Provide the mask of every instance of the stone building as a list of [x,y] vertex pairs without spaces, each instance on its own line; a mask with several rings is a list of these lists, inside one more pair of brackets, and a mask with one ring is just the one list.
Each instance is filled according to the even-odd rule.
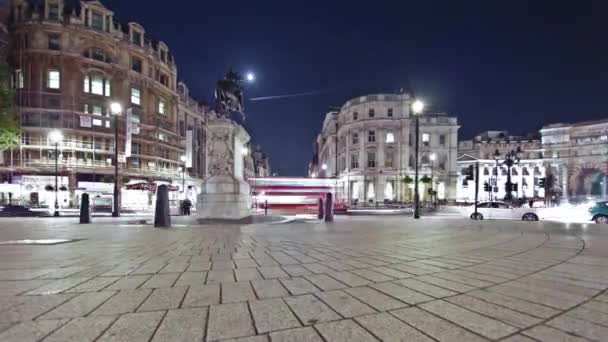
[[[204,173],[204,153],[196,153],[201,150],[206,109],[190,98],[185,84],[178,88],[176,64],[168,46],[163,42],[150,39],[143,26],[133,21],[125,24],[115,21],[113,12],[98,1],[80,1],[72,8],[63,0],[12,0],[10,17],[11,52],[9,58],[14,74],[17,107],[22,131],[21,144],[18,149],[6,152],[1,171],[13,174],[11,182],[21,186],[23,202],[33,205],[49,206],[55,159],[54,146],[48,137],[51,130],[60,130],[64,140],[59,144],[60,206],[75,206],[80,192],[97,193],[102,199],[112,192],[114,143],[114,124],[118,124],[118,148],[123,207],[146,207],[152,205],[152,196],[143,195],[141,190],[129,190],[135,183],[173,183],[182,190],[182,183],[191,190],[200,187]],[[115,119],[108,108],[114,100],[122,104],[124,111]],[[176,201],[184,196],[184,191],[173,191],[170,198]],[[188,167],[184,174],[182,157],[187,155]],[[187,139],[187,131],[192,131],[192,139]]]
[[[321,131],[315,142],[316,151],[309,169],[310,177],[337,177],[337,199],[359,205],[372,205],[389,201],[409,201],[413,199],[414,157],[414,120],[411,108],[414,98],[405,92],[398,94],[376,94],[358,97],[348,101],[338,110],[327,113]],[[433,179],[433,188],[440,200],[456,200],[456,193],[457,167],[456,168],[458,125],[457,118],[441,113],[422,113],[420,117],[420,177],[427,176]],[[429,198],[430,185],[420,183],[421,199]]]

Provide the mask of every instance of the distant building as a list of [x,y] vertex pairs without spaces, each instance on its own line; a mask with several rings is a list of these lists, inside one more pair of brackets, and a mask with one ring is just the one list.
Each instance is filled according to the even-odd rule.
[[[20,146],[12,151],[5,151],[0,170],[14,184],[21,184],[21,201],[34,206],[48,206],[54,200],[53,185],[55,157],[54,146],[49,139],[50,130],[61,130],[63,137],[58,153],[60,180],[60,207],[77,206],[80,193],[87,192],[102,198],[111,198],[112,189],[115,121],[109,110],[110,101],[119,101],[123,106],[123,112],[118,118],[120,180],[123,206],[136,208],[151,207],[154,203],[151,195],[128,187],[143,183],[171,183],[181,191],[171,191],[171,200],[176,201],[189,193],[182,190],[182,184],[193,194],[200,190],[204,173],[204,126],[207,109],[190,98],[186,85],[177,83],[177,65],[168,47],[164,42],[151,40],[143,27],[135,22],[124,24],[115,21],[115,13],[98,1],[30,0],[13,0],[10,15],[11,46],[9,60],[12,67],[17,107],[22,133]],[[187,156],[187,167],[184,173],[182,156]]]
[[245,158],[245,178],[247,179],[252,178],[267,177],[271,176],[270,162],[269,158],[266,154],[262,149],[260,145],[254,145],[250,144],[252,149]]
[[[314,177],[337,177],[337,199],[355,205],[372,205],[389,201],[411,201],[413,197],[414,159],[414,121],[411,106],[414,100],[408,93],[399,94],[376,94],[358,97],[348,101],[338,110],[327,113],[321,131],[315,142],[316,150],[309,168],[309,176]],[[457,165],[456,167],[458,125],[457,118],[441,113],[423,113],[420,117],[420,177],[427,176],[433,178],[433,190],[437,191],[437,198],[443,200],[456,200]],[[428,191],[431,186],[420,183],[421,200],[430,198]]]

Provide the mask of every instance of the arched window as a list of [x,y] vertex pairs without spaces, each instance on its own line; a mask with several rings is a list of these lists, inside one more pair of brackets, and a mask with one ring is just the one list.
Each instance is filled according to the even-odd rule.
[[83,76],[83,92],[89,94],[100,95],[108,97],[111,96],[111,81],[100,74],[94,74],[88,75]]
[[112,62],[111,61],[108,54],[103,50],[99,48],[93,47],[92,48],[88,48],[84,53],[84,57],[95,60],[101,62],[108,63]]

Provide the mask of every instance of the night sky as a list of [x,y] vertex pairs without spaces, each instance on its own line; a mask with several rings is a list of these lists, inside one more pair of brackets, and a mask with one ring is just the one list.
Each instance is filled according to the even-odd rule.
[[247,126],[253,137],[270,155],[273,170],[282,175],[304,175],[312,153],[312,143],[330,106],[340,106],[350,98],[370,93],[393,92],[410,84],[418,96],[424,98],[432,111],[446,111],[459,117],[461,140],[488,129],[507,129],[516,135],[537,130],[545,123],[567,122],[605,118],[608,86],[608,1],[539,1],[446,0],[442,1],[315,1],[101,0],[116,13],[120,21],[137,21],[145,27],[149,36],[166,42],[176,59],[180,78],[188,84],[194,97],[211,103],[215,83],[231,66],[240,71],[254,71],[258,80],[246,88],[246,98],[304,92],[323,89],[322,95],[246,103]]

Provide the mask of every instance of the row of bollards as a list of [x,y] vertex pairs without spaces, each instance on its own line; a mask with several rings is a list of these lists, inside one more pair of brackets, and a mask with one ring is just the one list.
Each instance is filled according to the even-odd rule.
[[333,210],[333,200],[332,195],[331,193],[327,193],[324,202],[323,198],[319,198],[318,207],[318,219],[324,219],[326,223],[327,222],[332,222],[334,213]]
[[[157,195],[155,212],[154,223],[155,227],[167,228],[171,227],[170,211],[169,202],[168,187],[165,185],[160,185],[157,189]],[[80,224],[87,224],[91,223],[91,215],[89,194],[82,194],[80,210]]]

